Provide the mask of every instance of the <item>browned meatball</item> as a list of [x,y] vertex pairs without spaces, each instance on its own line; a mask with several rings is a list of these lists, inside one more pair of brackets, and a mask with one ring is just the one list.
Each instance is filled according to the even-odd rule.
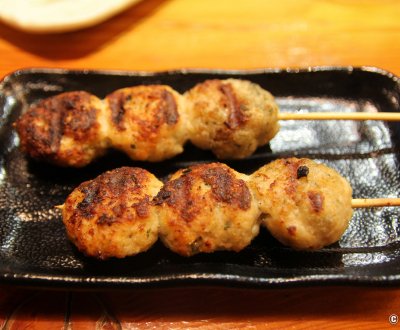
[[258,201],[259,206],[263,214],[263,223],[268,229],[272,235],[284,244],[297,249],[313,250],[318,249],[338,241],[345,231],[352,216],[352,189],[349,183],[334,170],[326,166],[307,159],[290,158],[277,160],[259,169],[250,176],[249,183]]
[[63,166],[83,167],[102,154],[110,147],[121,150],[134,160],[149,161],[163,161],[182,152],[185,143],[189,139],[198,147],[211,150],[220,158],[243,158],[252,154],[257,147],[265,144],[274,137],[279,128],[277,121],[278,109],[271,94],[256,84],[244,80],[228,79],[224,80],[208,80],[195,86],[183,96],[166,85],[145,85],[123,88],[111,93],[103,100],[83,91],[64,93],[41,101],[31,107],[15,124],[21,141],[21,149],[34,158],[51,162]]
[[236,158],[243,158],[252,154],[258,147],[266,144],[275,136],[279,129],[278,118],[278,108],[272,95],[258,85],[249,81],[234,79],[204,81],[185,93],[189,111],[193,119],[190,139],[193,144],[203,149],[210,149],[220,159]]
[[157,194],[163,184],[150,173],[144,169],[123,167],[105,173],[90,181],[84,182],[69,195],[63,207],[63,220],[68,236],[78,249],[87,255],[101,259],[113,257],[121,258],[137,254],[150,248],[158,238],[158,214],[151,202],[152,198]]
[[160,85],[150,85],[148,86],[138,86],[120,89],[107,96],[105,100],[110,110],[108,119],[110,123],[109,136],[112,142],[112,146],[117,149],[122,150],[134,160],[151,161],[160,161],[175,156],[183,151],[183,146],[188,137],[188,131],[186,126],[190,121],[186,118],[185,105],[185,101],[181,95],[168,86]]
[[65,166],[81,167],[87,165],[95,158],[103,154],[107,147],[107,141],[105,137],[105,133],[106,127],[104,126],[105,110],[102,101],[93,95],[82,91],[63,93],[53,97],[45,99],[34,105],[25,113],[20,118],[15,124],[20,140],[22,150],[32,157],[40,160],[44,160],[58,165]]
[[259,217],[260,213],[255,200],[246,183],[246,176],[235,171],[223,164],[217,163],[198,165],[176,172],[164,186],[153,202],[158,206],[160,221],[159,235],[164,244],[173,251],[184,256],[190,256],[200,252],[212,252],[218,250],[228,250],[239,251],[246,247],[259,232]]

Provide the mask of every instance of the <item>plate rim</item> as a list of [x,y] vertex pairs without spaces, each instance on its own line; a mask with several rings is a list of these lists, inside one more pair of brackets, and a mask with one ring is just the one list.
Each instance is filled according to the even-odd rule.
[[234,74],[238,75],[255,74],[269,74],[286,73],[290,74],[328,72],[337,71],[342,72],[346,72],[350,74],[354,72],[362,72],[376,74],[387,77],[400,85],[400,77],[390,71],[384,69],[379,67],[371,66],[352,66],[313,66],[294,68],[264,68],[242,69],[228,69],[206,68],[192,68],[172,69],[151,71],[149,70],[129,70],[107,69],[62,68],[50,67],[26,67],[17,69],[8,73],[0,79],[0,83],[6,82],[16,76],[27,74],[67,74],[84,75],[95,74],[119,76],[137,76],[150,77],[160,75],[193,74]]

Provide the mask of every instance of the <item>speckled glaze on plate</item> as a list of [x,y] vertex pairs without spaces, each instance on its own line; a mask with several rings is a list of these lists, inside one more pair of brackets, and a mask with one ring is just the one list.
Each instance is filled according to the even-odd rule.
[[[264,288],[279,286],[326,284],[400,285],[400,208],[392,207],[356,210],[348,230],[338,244],[313,252],[300,252],[284,247],[263,230],[248,248],[239,253],[219,252],[186,258],[174,254],[158,243],[146,253],[121,260],[97,261],[85,257],[74,248],[66,237],[60,214],[54,206],[62,203],[71,190],[84,180],[88,180],[109,169],[124,165],[144,167],[162,179],[178,169],[196,163],[216,160],[212,154],[187,145],[183,154],[171,160],[156,164],[133,162],[120,153],[112,152],[84,169],[64,169],[30,160],[18,150],[18,139],[12,124],[31,102],[62,92],[82,89],[101,97],[116,89],[132,85],[161,83],[170,85],[182,93],[204,79],[234,77],[254,81],[274,94],[282,112],[293,111],[399,111],[400,90],[398,78],[387,72],[374,68],[346,68],[315,68],[300,70],[259,70],[253,71],[189,70],[154,73],[95,71],[76,71],[45,69],[28,69],[15,72],[4,78],[0,85],[0,283],[49,288],[83,288],[106,289],[188,285],[217,285]],[[274,159],[292,156],[312,158],[334,168],[351,182],[354,198],[400,197],[399,145],[400,124],[375,121],[356,122],[352,121],[281,121],[281,130],[268,146],[261,148],[248,159],[226,162],[235,169],[248,174]]]

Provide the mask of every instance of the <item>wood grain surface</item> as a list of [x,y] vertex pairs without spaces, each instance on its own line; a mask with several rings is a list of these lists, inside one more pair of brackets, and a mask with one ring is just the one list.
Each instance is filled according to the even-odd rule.
[[[0,77],[21,68],[32,67],[88,68],[156,71],[170,69],[193,68],[224,68],[229,69],[276,68],[316,66],[376,66],[400,75],[400,0],[284,0],[276,1],[254,0],[144,0],[123,13],[100,25],[83,30],[64,34],[38,35],[20,32],[0,23]],[[263,290],[223,288],[181,288],[103,292],[75,292],[38,290],[9,287],[0,287],[0,327],[6,329],[269,329],[394,329],[400,327],[389,323],[390,314],[400,314],[400,288],[336,287],[317,287]]]

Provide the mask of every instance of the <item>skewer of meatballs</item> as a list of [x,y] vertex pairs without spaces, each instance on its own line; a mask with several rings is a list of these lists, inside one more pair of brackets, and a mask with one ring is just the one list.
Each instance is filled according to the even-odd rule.
[[265,226],[274,237],[283,244],[298,250],[316,250],[337,242],[346,230],[353,213],[353,207],[400,205],[400,199],[369,200],[352,199],[352,189],[348,181],[333,169],[308,159],[289,158],[276,160],[262,167],[250,175],[242,174],[221,163],[198,164],[178,171],[164,184],[148,171],[135,167],[123,167],[106,172],[94,179],[83,183],[73,190],[61,207],[63,221],[68,236],[78,249],[88,256],[100,259],[121,258],[135,255],[149,249],[159,239],[171,250],[183,256],[190,256],[200,253],[210,253],[218,250],[241,251],[259,234],[260,226]]
[[104,154],[111,148],[120,150],[134,160],[156,162],[171,158],[183,152],[184,144],[189,141],[197,147],[211,151],[220,159],[238,159],[248,157],[259,147],[267,144],[279,131],[279,120],[302,119],[400,120],[400,113],[280,113],[272,95],[257,84],[246,80],[232,79],[219,80],[215,79],[205,81],[196,85],[182,95],[167,85],[141,85],[117,90],[101,99],[85,91],[66,92],[40,101],[29,108],[15,123],[22,150],[33,158],[47,161],[60,166],[83,167]]

